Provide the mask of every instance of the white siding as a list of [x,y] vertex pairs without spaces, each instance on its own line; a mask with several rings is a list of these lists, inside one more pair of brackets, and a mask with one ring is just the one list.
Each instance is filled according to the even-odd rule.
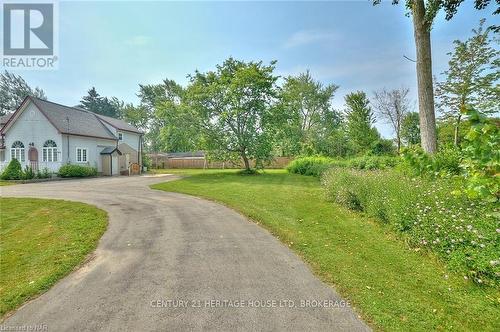
[[[62,157],[62,137],[57,130],[37,108],[31,102],[26,107],[22,112],[19,117],[12,125],[6,133],[5,138],[5,165],[11,161],[11,146],[16,141],[20,141],[24,144],[25,150],[25,162],[21,165],[24,167],[29,164],[28,157],[29,144],[33,143],[35,148],[38,150],[39,169],[48,168],[55,173],[61,165]],[[43,162],[43,145],[48,140],[52,140],[57,144],[58,156],[58,162]]]
[[[105,148],[110,146],[115,147],[116,145],[116,141],[112,140],[84,137],[69,135],[63,135],[63,155],[64,161],[68,163],[75,164],[84,165],[97,168],[98,172],[102,172],[102,159],[100,152]],[[76,149],[78,148],[87,149],[88,151],[87,162],[83,163],[81,162],[77,162]]]

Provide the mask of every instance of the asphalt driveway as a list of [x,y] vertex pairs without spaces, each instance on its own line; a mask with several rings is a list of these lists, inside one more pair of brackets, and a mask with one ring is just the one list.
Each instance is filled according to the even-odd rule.
[[198,331],[204,330],[281,331],[355,331],[368,329],[347,304],[328,286],[319,281],[296,255],[266,231],[234,211],[218,204],[186,195],[151,190],[147,185],[175,179],[175,175],[103,178],[51,182],[0,187],[1,196],[13,196],[54,198],[79,201],[95,205],[109,212],[109,226],[92,257],[85,265],[59,282],[46,293],[23,306],[2,324],[9,326],[46,325],[49,331]]

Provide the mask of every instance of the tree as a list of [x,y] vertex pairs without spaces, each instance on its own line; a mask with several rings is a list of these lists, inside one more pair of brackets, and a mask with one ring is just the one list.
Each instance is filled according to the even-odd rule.
[[286,117],[287,124],[282,131],[283,135],[282,140],[286,140],[290,150],[291,154],[303,153],[309,149],[316,150],[314,146],[322,139],[325,139],[325,131],[331,131],[333,126],[338,126],[339,115],[331,108],[331,100],[338,86],[333,84],[324,86],[322,83],[314,80],[308,71],[297,76],[290,76],[286,78],[280,94],[280,105],[283,113]]
[[419,117],[418,113],[414,112],[410,112],[405,115],[402,120],[401,127],[401,139],[404,144],[409,145],[413,145],[420,144],[420,134]]
[[374,107],[378,112],[378,117],[385,120],[389,124],[390,124],[396,136],[397,150],[398,154],[400,153],[402,140],[401,139],[402,122],[405,116],[410,110],[410,103],[408,98],[409,88],[402,88],[389,91],[385,89],[385,88],[374,93]]
[[[419,111],[422,147],[426,153],[435,153],[437,149],[436,123],[435,118],[433,85],[432,70],[431,45],[430,32],[433,21],[440,9],[444,10],[446,14],[446,20],[450,20],[456,13],[459,7],[464,0],[405,0],[406,7],[410,12],[413,18],[414,34],[417,58],[416,62],[418,91]],[[489,4],[491,0],[475,0],[474,5],[476,9],[483,9]],[[373,0],[374,5],[379,4],[382,0]],[[398,4],[401,0],[393,0],[392,4]],[[495,11],[495,14],[500,13],[500,8]]]
[[500,77],[500,52],[490,45],[494,41],[489,38],[490,28],[484,29],[484,18],[478,28],[472,30],[473,36],[464,42],[455,39],[453,53],[448,53],[451,57],[448,70],[443,73],[445,80],[436,84],[436,94],[439,99],[438,104],[444,119],[452,119],[455,123],[454,144],[459,145],[459,130],[463,114],[468,106],[484,113],[492,113],[500,109],[500,88],[497,83]]
[[46,96],[43,90],[37,87],[32,89],[22,77],[6,71],[2,73],[0,73],[0,116],[4,115],[7,113],[15,111],[18,106],[19,106],[26,96],[31,96],[46,100]]
[[88,94],[82,98],[78,106],[94,113],[112,117],[116,118],[120,117],[120,101],[115,98],[111,100],[106,97],[101,97],[93,86],[88,92]]
[[375,141],[379,140],[379,135],[376,129],[371,125],[375,122],[375,118],[371,108],[369,105],[369,101],[365,93],[361,91],[356,91],[345,96],[347,129],[347,134],[352,145],[357,153],[367,151]]
[[273,105],[277,98],[276,87],[277,77],[273,75],[275,61],[266,66],[261,62],[242,62],[229,57],[222,65],[218,65],[215,71],[211,71],[204,73],[196,72],[191,78],[187,93],[188,107],[192,108],[198,114],[203,143],[206,151],[217,159],[242,159],[246,170],[251,171],[250,159],[254,159],[258,162],[271,158],[272,150],[272,127],[277,125],[274,121],[279,118],[273,113],[277,110]]

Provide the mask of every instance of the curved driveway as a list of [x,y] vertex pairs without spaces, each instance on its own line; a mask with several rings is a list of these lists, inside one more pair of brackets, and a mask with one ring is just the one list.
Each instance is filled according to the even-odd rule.
[[189,196],[152,190],[147,186],[154,183],[175,179],[175,176],[140,176],[61,181],[0,187],[2,196],[16,196],[54,198],[79,201],[95,205],[109,212],[109,225],[90,261],[59,282],[46,293],[23,306],[2,324],[10,326],[29,325],[46,325],[49,331],[197,331],[201,330],[242,331],[345,331],[368,330],[366,326],[332,289],[318,280],[298,257],[266,231],[234,211],[218,204]]

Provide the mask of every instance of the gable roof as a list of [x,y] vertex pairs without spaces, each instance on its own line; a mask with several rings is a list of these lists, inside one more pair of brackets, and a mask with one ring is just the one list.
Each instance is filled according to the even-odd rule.
[[99,114],[96,114],[96,116],[106,123],[119,130],[127,131],[135,133],[142,134],[142,132],[133,126],[122,120]]
[[116,140],[117,138],[113,134],[97,117],[94,113],[81,109],[66,106],[55,103],[32,97],[29,97],[38,108],[56,128],[60,133],[80,136],[84,136]]
[[1,119],[6,124],[0,127],[3,132],[8,129],[9,124],[14,122],[26,103],[30,101],[34,104],[53,126],[62,134],[117,140],[119,139],[105,126],[104,122],[108,122],[113,121],[116,125],[110,124],[114,127],[119,126],[128,129],[121,129],[137,133],[141,133],[138,129],[125,123],[124,121],[99,115],[81,108],[75,107],[71,107],[52,102],[29,96],[28,95],[23,101],[16,111],[7,118],[2,117]]

